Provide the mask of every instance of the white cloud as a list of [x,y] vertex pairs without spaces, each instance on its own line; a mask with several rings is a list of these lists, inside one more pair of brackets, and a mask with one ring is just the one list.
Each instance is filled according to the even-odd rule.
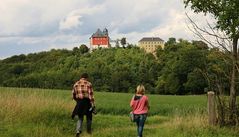
[[80,2],[77,0],[73,0],[70,2],[67,0],[43,0],[39,1],[25,0],[4,0],[6,1],[1,1],[0,8],[0,35],[13,35],[24,36],[28,35],[29,37],[33,33],[34,36],[39,35],[45,35],[57,32],[58,30],[58,22],[71,11],[77,8],[77,4],[78,5],[82,4],[83,5],[87,4],[85,0],[81,0]]
[[169,37],[192,39],[192,36],[187,29],[187,24],[185,23],[186,17],[184,13],[185,11],[182,1],[176,0],[165,1],[163,0],[121,0],[119,1],[113,0],[43,0],[39,1],[33,0],[3,0],[0,5],[0,39],[1,57],[24,53],[34,52],[43,50],[47,50],[52,47],[57,48],[71,48],[82,43],[89,45],[89,36],[99,28],[108,28],[110,36],[113,39],[124,37],[127,37],[128,42],[133,43],[137,43],[143,36],[158,36],[162,38],[166,41]]
[[103,5],[96,5],[98,6],[90,7],[82,8],[75,10],[71,11],[64,19],[60,21],[59,29],[61,30],[65,30],[74,29],[83,25],[82,16],[87,16],[92,15],[96,13],[100,12],[105,9],[104,8]]
[[167,38],[172,37],[188,39],[192,39],[192,32],[191,32],[188,30],[186,21],[187,19],[185,15],[184,11],[178,12],[180,11],[172,10],[171,10],[169,14],[169,15],[171,18],[166,22],[160,25],[153,30],[152,33],[161,36],[166,42]]
[[64,20],[60,22],[60,30],[70,29],[73,28],[77,28],[75,27],[80,26],[84,23],[80,21],[80,18],[83,16],[77,15],[72,15],[74,16],[70,16],[65,19]]

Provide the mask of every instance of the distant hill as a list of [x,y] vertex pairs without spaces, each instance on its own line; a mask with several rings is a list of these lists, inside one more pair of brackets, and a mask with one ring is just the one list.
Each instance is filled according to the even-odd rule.
[[43,52],[25,55],[16,55],[5,59],[0,61],[0,86],[23,87],[31,87],[57,89],[71,89],[72,85],[75,81],[79,79],[81,73],[85,72],[89,73],[91,81],[92,81],[96,90],[99,90],[117,92],[122,91],[127,92],[134,89],[137,84],[142,83],[148,83],[152,87],[154,86],[152,82],[150,82],[156,80],[157,77],[150,77],[150,79],[140,77],[146,75],[150,76],[155,74],[147,74],[150,69],[157,65],[156,60],[151,54],[146,55],[143,51],[136,47],[132,48],[118,48],[104,49],[94,50],[93,52],[81,53],[78,47],[72,50],[60,49],[57,50],[53,49],[48,52]]
[[[203,47],[197,44],[191,43],[185,40],[182,40],[178,42],[166,43],[164,50],[160,49],[157,50],[156,57],[135,46],[130,46],[126,48],[118,48],[98,49],[91,52],[81,48],[76,47],[71,50],[61,49],[53,49],[47,52],[34,53],[26,55],[19,55],[4,59],[0,61],[0,86],[11,87],[31,87],[38,88],[61,89],[71,89],[74,82],[80,78],[81,73],[86,72],[90,75],[90,80],[93,84],[94,90],[112,92],[134,92],[137,85],[140,84],[144,84],[146,88],[147,92],[157,94],[178,94],[182,95],[187,94],[200,94],[204,93],[205,88],[208,87],[207,82],[201,72],[198,70],[213,66],[218,58],[213,54],[213,50]],[[204,63],[211,61],[210,66]]]

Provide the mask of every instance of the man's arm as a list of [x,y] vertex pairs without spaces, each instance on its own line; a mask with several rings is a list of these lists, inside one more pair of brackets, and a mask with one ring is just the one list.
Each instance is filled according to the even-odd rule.
[[92,85],[90,85],[88,90],[89,94],[89,98],[91,102],[91,105],[94,106],[95,106],[95,103],[93,90]]

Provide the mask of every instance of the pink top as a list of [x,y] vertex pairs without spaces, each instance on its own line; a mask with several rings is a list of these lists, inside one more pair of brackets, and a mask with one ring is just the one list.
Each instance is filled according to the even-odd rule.
[[149,105],[148,101],[148,97],[144,95],[139,99],[135,100],[134,99],[135,96],[133,96],[133,98],[131,100],[130,105],[132,109],[132,112],[135,114],[144,114],[148,113]]

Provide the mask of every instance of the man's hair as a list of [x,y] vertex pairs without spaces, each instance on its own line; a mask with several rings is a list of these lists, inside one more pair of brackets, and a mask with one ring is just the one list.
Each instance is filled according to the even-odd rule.
[[82,73],[81,76],[81,78],[88,78],[89,77],[87,73]]

